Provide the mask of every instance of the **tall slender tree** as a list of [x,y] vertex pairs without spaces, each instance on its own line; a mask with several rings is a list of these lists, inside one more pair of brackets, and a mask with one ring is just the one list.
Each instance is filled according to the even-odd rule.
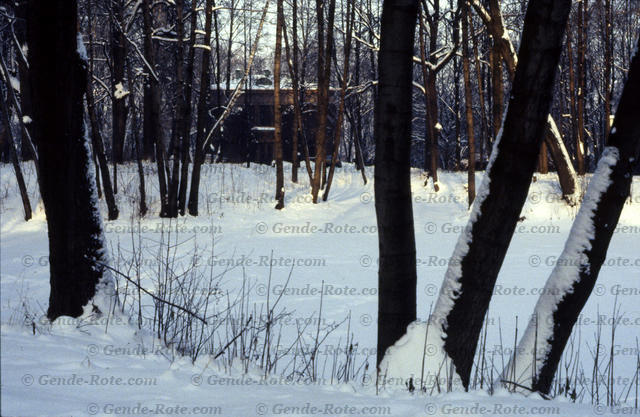
[[410,159],[412,104],[413,54],[415,26],[418,13],[418,0],[387,0],[383,3],[378,64],[378,88],[375,109],[375,120],[376,156],[374,189],[379,245],[377,362],[379,366],[385,353],[406,331],[408,325],[416,319],[416,254],[410,178]]

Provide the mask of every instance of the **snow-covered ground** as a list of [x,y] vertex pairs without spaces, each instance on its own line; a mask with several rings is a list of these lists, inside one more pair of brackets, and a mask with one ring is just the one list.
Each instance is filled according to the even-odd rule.
[[[25,223],[12,168],[4,164],[0,168],[1,416],[178,415],[267,416],[276,415],[391,415],[395,416],[484,415],[599,415],[640,414],[636,381],[640,322],[640,178],[634,178],[632,201],[626,205],[595,289],[581,317],[561,367],[562,379],[569,373],[577,402],[560,394],[552,401],[501,392],[489,395],[486,387],[500,374],[514,346],[517,329],[520,338],[541,291],[562,250],[577,210],[562,203],[555,175],[537,175],[499,278],[488,316],[482,370],[471,393],[418,394],[402,391],[404,380],[376,394],[374,373],[377,305],[377,239],[371,168],[367,186],[351,164],[337,170],[328,203],[311,204],[304,168],[300,170],[301,184],[290,184],[290,165],[286,165],[286,209],[274,211],[275,171],[270,166],[208,165],[203,172],[199,218],[188,216],[172,222],[158,218],[157,182],[153,175],[147,176],[148,216],[137,219],[137,173],[134,165],[119,168],[119,220],[104,223],[113,267],[130,277],[140,275],[143,288],[161,298],[186,299],[183,286],[162,292],[160,276],[173,276],[177,282],[198,281],[192,292],[214,294],[206,311],[200,303],[191,306],[210,323],[202,332],[210,337],[195,361],[178,353],[179,337],[168,347],[154,330],[154,304],[151,296],[141,293],[142,326],[138,328],[138,291],[118,276],[119,305],[113,315],[81,320],[62,318],[51,324],[44,318],[49,296],[47,226],[31,166],[24,165],[33,206],[38,205],[32,220]],[[468,218],[465,173],[441,173],[439,193],[423,186],[424,178],[415,170],[413,180],[418,270],[418,312],[423,321],[434,303],[455,244]],[[276,318],[270,336],[272,373],[266,378],[261,367],[265,333],[256,329],[273,307]],[[249,354],[230,353],[242,339]],[[599,352],[597,384],[593,376],[594,353]],[[618,317],[613,344],[611,322]],[[316,353],[313,363],[305,363],[314,349]],[[612,408],[606,406],[608,396],[617,404]],[[251,316],[250,330],[240,331]],[[601,331],[600,346],[596,346],[598,327]],[[614,372],[608,374],[611,355]],[[207,352],[221,353],[216,360]],[[596,396],[600,405],[590,404]]]

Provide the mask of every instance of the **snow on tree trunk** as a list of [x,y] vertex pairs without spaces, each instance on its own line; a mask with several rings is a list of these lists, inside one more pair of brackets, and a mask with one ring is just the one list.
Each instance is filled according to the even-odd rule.
[[485,177],[477,195],[468,224],[461,236],[454,251],[432,316],[427,323],[413,323],[405,335],[388,351],[380,366],[381,375],[397,379],[419,378],[427,390],[435,383],[439,389],[450,389],[460,383],[467,389],[477,344],[496,280],[526,199],[536,165],[552,98],[552,91],[571,1],[531,0],[527,9],[520,51],[520,62],[516,71],[510,99],[501,134],[497,138]]
[[640,125],[637,112],[637,98],[640,94],[640,57],[636,52],[610,134],[608,145],[604,150],[588,188],[564,249],[538,301],[530,322],[516,350],[516,354],[504,371],[502,379],[543,393],[548,393],[561,356],[572,329],[579,315],[594,287],[601,267],[605,259],[609,244],[625,202],[629,196],[633,169],[640,156]]
[[52,0],[46,1],[30,0],[28,10],[29,15],[28,36],[30,65],[29,78],[33,90],[33,117],[36,121],[34,132],[37,145],[40,170],[39,183],[48,225],[51,290],[47,315],[52,320],[64,315],[75,317],[98,310],[106,314],[111,304],[114,283],[103,267],[106,257],[102,226],[99,214],[95,176],[91,162],[88,134],[83,118],[83,100],[87,84],[86,79],[87,56],[81,38],[77,37],[77,2],[72,0]]

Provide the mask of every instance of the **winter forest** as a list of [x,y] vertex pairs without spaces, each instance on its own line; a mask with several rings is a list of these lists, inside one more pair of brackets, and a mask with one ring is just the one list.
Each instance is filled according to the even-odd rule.
[[640,415],[640,4],[633,0],[0,0],[0,415],[5,416],[355,416],[595,416]]

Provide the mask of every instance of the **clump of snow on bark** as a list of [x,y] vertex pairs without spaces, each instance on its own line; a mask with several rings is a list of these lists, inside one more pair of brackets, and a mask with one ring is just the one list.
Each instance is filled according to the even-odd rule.
[[[571,229],[570,234],[560,257],[547,281],[535,308],[534,313],[516,351],[515,365],[512,357],[504,371],[502,379],[511,381],[528,388],[532,385],[532,374],[537,375],[542,367],[551,347],[549,343],[553,336],[553,320],[551,319],[559,304],[566,294],[571,293],[575,284],[580,281],[580,271],[590,269],[586,252],[591,249],[591,242],[595,236],[594,216],[599,202],[611,183],[610,175],[619,158],[619,150],[614,147],[606,147],[590,182],[583,202]],[[533,364],[536,370],[531,370]]]
[[86,47],[83,40],[82,35],[83,34],[79,33],[77,35],[77,52],[82,60],[86,62],[87,60],[88,62],[88,56],[87,52]]
[[[461,288],[460,279],[462,275],[461,262],[468,252],[472,236],[471,232],[475,223],[480,216],[482,204],[489,194],[490,184],[490,172],[497,156],[502,134],[504,122],[503,118],[502,126],[496,139],[487,167],[485,175],[474,202],[468,223],[458,240],[449,264],[433,313],[427,322],[419,320],[408,326],[406,334],[392,346],[388,349],[380,365],[380,376],[383,384],[385,379],[394,381],[412,378],[431,385],[437,382],[441,386],[462,387],[461,380],[454,368],[451,360],[444,349],[444,339],[447,326],[446,320],[455,303]],[[431,391],[431,386],[427,385],[426,389]],[[401,385],[394,382],[393,386]],[[419,388],[420,384],[413,383]]]
[[9,76],[10,83],[12,87],[15,91],[19,93],[20,91],[20,86],[21,88],[20,82],[18,79],[12,76]]
[[117,99],[121,99],[127,96],[130,92],[124,88],[123,84],[120,82],[115,85],[114,97]]
[[32,119],[29,116],[25,115],[22,117],[22,121],[24,125],[32,123]]

